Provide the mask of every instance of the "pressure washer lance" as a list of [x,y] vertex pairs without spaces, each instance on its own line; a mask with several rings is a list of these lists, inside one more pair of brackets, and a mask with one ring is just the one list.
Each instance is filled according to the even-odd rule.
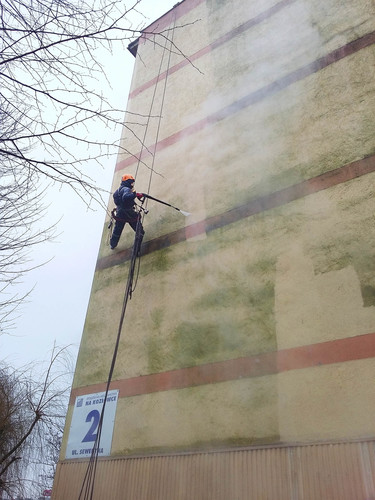
[[143,193],[143,195],[144,197],[152,200],[170,207],[178,211],[187,217],[187,216],[191,215],[190,213],[182,210],[170,204],[159,199],[155,198],[150,195]]

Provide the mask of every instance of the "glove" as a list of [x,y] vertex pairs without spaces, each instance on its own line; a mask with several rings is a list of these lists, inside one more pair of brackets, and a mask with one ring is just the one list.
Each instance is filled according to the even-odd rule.
[[136,193],[136,197],[140,200],[144,197],[143,193]]

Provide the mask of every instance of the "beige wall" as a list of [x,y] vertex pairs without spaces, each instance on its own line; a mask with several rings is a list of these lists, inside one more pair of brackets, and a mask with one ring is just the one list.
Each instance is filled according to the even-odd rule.
[[[192,213],[187,219],[173,209],[149,202],[150,213],[145,218],[146,242],[211,218],[280,190],[375,154],[375,49],[373,43],[322,68],[303,75],[298,70],[375,30],[373,1],[303,0],[290,1],[277,11],[268,11],[276,2],[207,0],[180,17],[175,24],[186,26],[175,31],[174,41],[184,55],[190,57],[252,18],[260,21],[203,54],[168,77],[159,138],[161,142],[182,131],[180,138],[157,152],[153,166],[151,157],[115,172],[113,191],[124,173],[137,174],[136,189],[146,192],[152,169],[150,194]],[[261,208],[259,212],[143,255],[137,287],[129,304],[113,380],[117,381],[262,354],[301,348],[373,333],[375,329],[375,200],[375,173],[369,173],[272,207]],[[349,351],[338,361],[274,372],[194,386],[124,397],[118,403],[112,451],[113,455],[206,447],[233,446],[287,442],[373,438],[375,434],[374,358],[352,359]],[[128,269],[128,261],[96,271],[73,387],[91,392],[90,386],[106,382],[118,325]],[[138,154],[143,133],[154,92],[154,85],[129,100],[128,111],[142,116],[127,115],[129,129],[124,127],[122,146],[133,154]],[[158,74],[162,49],[149,41],[139,47],[131,90],[135,90]],[[155,143],[165,80],[159,82],[145,143],[149,147]],[[98,262],[112,257],[105,227]],[[116,253],[131,247],[133,232],[126,227]],[[250,105],[247,96],[262,90],[264,95]],[[179,54],[171,54],[170,69],[184,58]],[[128,153],[120,153],[118,163],[130,157]],[[342,345],[330,344],[333,354]],[[285,76],[292,75],[292,83],[286,84]],[[280,88],[269,88],[276,81]],[[219,120],[217,112],[226,111]]]

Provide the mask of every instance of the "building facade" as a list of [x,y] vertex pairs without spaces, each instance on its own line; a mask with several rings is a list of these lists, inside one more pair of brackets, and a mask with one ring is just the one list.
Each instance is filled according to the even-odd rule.
[[[111,427],[109,451],[98,459],[94,499],[164,500],[189,499],[375,500],[375,95],[375,6],[371,0],[184,0],[146,29],[130,47],[136,58],[122,139],[113,182],[113,192],[124,174],[136,176],[136,188],[192,214],[186,217],[179,210],[148,200],[143,222],[146,233],[142,247],[138,279],[127,308],[110,389],[118,392]],[[68,456],[77,400],[105,391],[124,300],[134,233],[126,226],[117,249],[110,251],[106,221],[76,368],[63,443],[52,496],[53,500],[77,499],[87,466],[88,457]]]

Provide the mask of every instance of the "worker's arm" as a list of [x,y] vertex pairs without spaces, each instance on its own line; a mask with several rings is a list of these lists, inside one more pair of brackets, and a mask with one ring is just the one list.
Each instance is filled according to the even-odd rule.
[[134,200],[136,196],[136,192],[131,191],[129,188],[124,188],[122,194],[122,201],[125,205],[130,203]]

